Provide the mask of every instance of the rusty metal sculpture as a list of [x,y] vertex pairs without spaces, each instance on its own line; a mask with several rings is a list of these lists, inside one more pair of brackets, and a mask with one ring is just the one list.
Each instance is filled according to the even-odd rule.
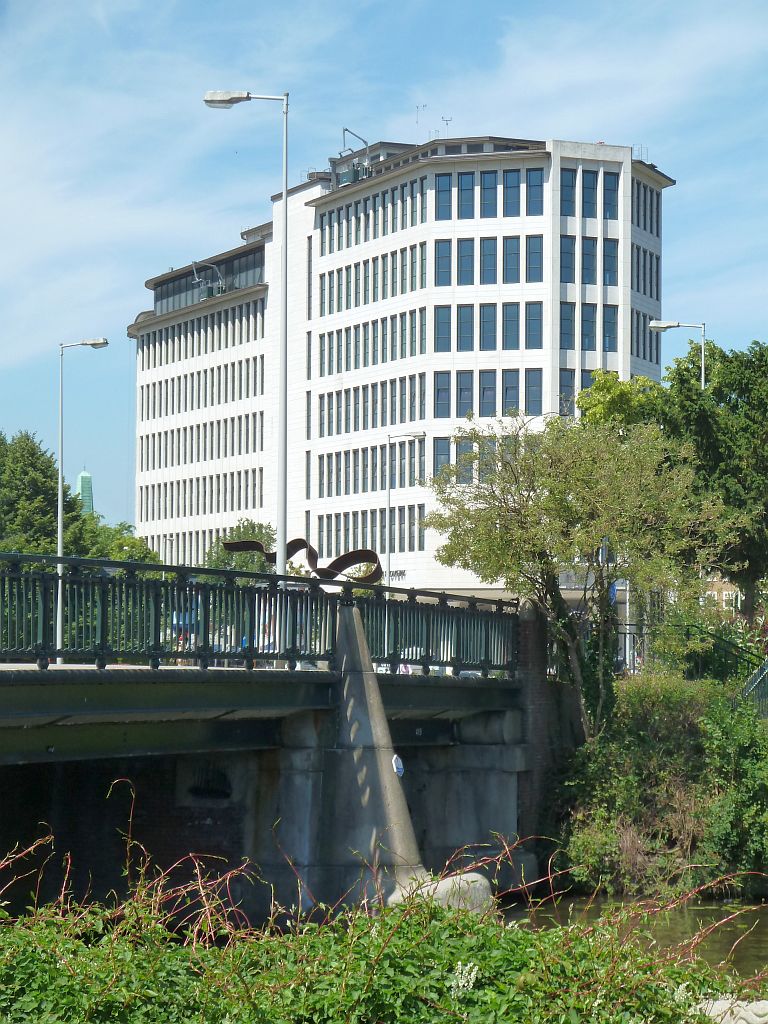
[[[361,548],[353,550],[339,556],[323,567],[318,564],[319,558],[318,551],[304,538],[295,538],[286,544],[286,556],[289,560],[301,551],[306,551],[306,561],[313,575],[318,579],[333,580],[343,576],[360,584],[374,584],[380,582],[383,576],[383,571],[377,552],[372,549]],[[223,545],[226,550],[232,552],[257,552],[262,554],[270,565],[276,565],[276,553],[267,551],[261,542],[254,540],[224,540]],[[347,571],[357,565],[372,565],[372,570],[363,576],[349,577]]]

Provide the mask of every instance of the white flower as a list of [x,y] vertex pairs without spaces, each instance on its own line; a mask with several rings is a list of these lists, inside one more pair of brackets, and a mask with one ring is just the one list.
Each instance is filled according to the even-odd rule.
[[464,992],[470,991],[473,987],[478,973],[478,966],[472,962],[463,965],[460,960],[456,966],[451,980],[450,989],[451,997],[454,1002],[458,1002]]

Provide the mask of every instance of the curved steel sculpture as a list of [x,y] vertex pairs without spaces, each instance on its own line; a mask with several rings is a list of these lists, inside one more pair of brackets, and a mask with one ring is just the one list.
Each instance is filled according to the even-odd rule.
[[[318,565],[319,557],[318,552],[305,538],[295,538],[286,544],[286,556],[289,560],[301,551],[306,551],[306,561],[315,578],[330,580],[343,576],[359,584],[374,584],[380,582],[383,576],[383,571],[377,552],[372,549],[361,548],[344,553],[324,566]],[[231,552],[257,552],[262,554],[270,565],[275,565],[277,557],[275,552],[269,552],[259,540],[243,540],[223,541],[224,548]],[[373,566],[372,570],[363,576],[348,577],[348,570],[357,565],[369,565]]]

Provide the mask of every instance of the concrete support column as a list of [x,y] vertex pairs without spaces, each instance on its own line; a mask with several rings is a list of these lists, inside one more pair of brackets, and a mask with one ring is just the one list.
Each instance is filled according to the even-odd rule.
[[400,900],[405,892],[416,889],[445,904],[460,905],[480,910],[488,907],[492,899],[487,878],[469,872],[435,883],[425,871],[401,779],[393,768],[394,749],[376,675],[372,665],[359,610],[350,605],[340,607],[337,644],[342,687],[335,747],[326,750],[321,818],[324,826],[320,837],[316,888],[328,902],[368,899],[389,902]]
[[323,798],[321,817],[324,825],[318,838],[317,888],[331,901],[348,892],[351,897],[388,898],[399,888],[424,879],[425,875],[401,781],[393,767],[394,750],[377,680],[370,657],[359,611],[351,605],[339,608],[337,648],[342,681],[335,744],[325,751]]

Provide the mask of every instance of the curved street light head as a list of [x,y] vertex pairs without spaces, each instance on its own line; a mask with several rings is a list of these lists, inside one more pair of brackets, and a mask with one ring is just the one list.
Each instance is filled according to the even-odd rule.
[[235,104],[247,101],[251,99],[251,94],[246,91],[207,91],[203,98],[206,105],[213,108],[229,109]]
[[107,347],[109,343],[106,337],[84,340],[81,344],[87,347],[90,347],[94,349],[99,349]]
[[672,329],[677,328],[681,326],[680,322],[655,320],[651,320],[648,326],[649,330],[659,332],[663,332]]

